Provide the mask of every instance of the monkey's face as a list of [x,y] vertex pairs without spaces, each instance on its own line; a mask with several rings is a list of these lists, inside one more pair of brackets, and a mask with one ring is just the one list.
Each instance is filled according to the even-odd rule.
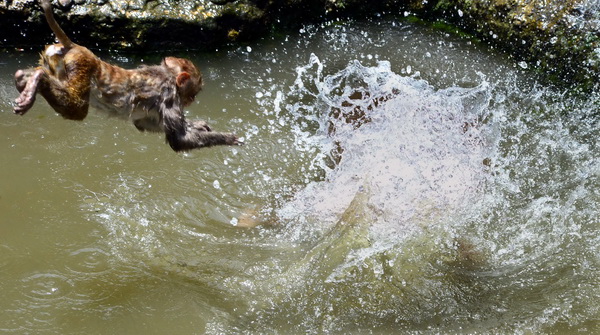
[[192,62],[186,59],[171,57],[167,57],[163,60],[163,64],[177,75],[176,82],[181,101],[184,107],[189,105],[194,101],[197,94],[201,91],[203,82],[202,77],[199,71]]
[[190,105],[195,99],[197,94],[201,91],[201,87],[195,79],[189,73],[185,72],[180,72],[177,76],[176,80],[177,88],[181,103],[185,107]]

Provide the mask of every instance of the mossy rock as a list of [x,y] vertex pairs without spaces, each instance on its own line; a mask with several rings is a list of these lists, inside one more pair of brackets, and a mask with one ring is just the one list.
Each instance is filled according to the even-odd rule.
[[[139,50],[210,49],[224,44],[254,40],[272,32],[296,27],[305,23],[323,21],[339,17],[364,18],[381,14],[403,16],[407,13],[437,24],[443,21],[444,30],[450,25],[458,26],[460,34],[470,34],[485,42],[508,52],[515,60],[552,78],[557,82],[578,83],[583,87],[595,88],[600,78],[600,13],[582,0],[428,0],[383,0],[374,2],[362,0],[137,0],[120,1],[114,0],[58,0],[54,5],[57,18],[65,30],[76,42],[94,48]],[[37,0],[7,0],[0,3],[0,28],[3,32],[0,48],[39,49],[40,45],[51,43],[54,39],[47,27]]]

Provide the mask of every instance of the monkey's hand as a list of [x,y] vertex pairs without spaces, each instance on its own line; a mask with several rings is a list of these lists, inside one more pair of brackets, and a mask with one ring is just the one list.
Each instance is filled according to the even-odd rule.
[[244,145],[245,143],[238,138],[238,137],[234,135],[234,141],[232,145]]

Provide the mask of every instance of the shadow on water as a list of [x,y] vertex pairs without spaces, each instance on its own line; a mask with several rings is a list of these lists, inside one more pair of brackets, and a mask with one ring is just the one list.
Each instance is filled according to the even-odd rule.
[[[502,333],[598,331],[598,212],[598,93],[576,99],[537,84],[519,65],[466,39],[406,23],[385,21],[373,23],[335,23],[301,29],[298,35],[281,37],[234,50],[193,56],[205,75],[206,89],[188,112],[188,118],[205,118],[214,129],[234,131],[245,138],[246,147],[205,149],[181,155],[174,154],[157,134],[140,134],[129,124],[94,112],[82,123],[60,120],[42,100],[24,118],[10,114],[10,102],[16,95],[8,78],[0,80],[0,144],[5,163],[0,176],[2,291],[8,294],[1,304],[8,318],[0,322],[3,332],[103,333],[344,332]],[[9,54],[2,66],[3,78],[35,61],[34,56]],[[129,68],[157,57],[150,54],[147,59],[112,58]]]

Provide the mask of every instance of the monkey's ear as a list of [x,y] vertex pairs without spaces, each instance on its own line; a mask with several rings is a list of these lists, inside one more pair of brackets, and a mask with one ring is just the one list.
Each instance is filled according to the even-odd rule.
[[179,73],[176,79],[176,83],[178,87],[181,87],[187,83],[187,82],[191,77],[189,73],[185,72],[180,72],[182,73]]

